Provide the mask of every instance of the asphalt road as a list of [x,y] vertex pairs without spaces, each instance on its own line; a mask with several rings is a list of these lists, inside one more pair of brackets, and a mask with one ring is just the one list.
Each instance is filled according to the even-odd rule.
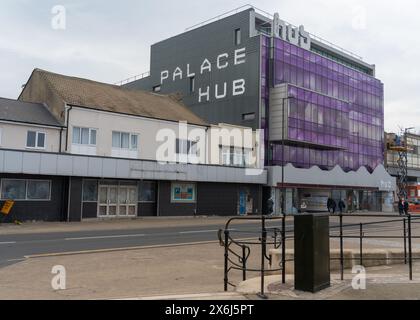
[[[217,234],[218,230],[224,227],[224,224],[207,224],[203,226],[173,226],[154,228],[145,228],[121,230],[111,230],[43,233],[25,234],[0,235],[0,268],[25,260],[27,256],[60,253],[123,248],[128,248],[159,245],[169,245],[207,241],[213,241],[218,240]],[[232,225],[233,237],[237,239],[257,237],[261,231],[260,223],[248,223]],[[281,223],[278,219],[277,221],[267,222],[267,227],[276,227],[281,228]],[[286,230],[293,230],[293,221],[286,221]],[[344,227],[347,230],[360,228],[356,225]],[[330,221],[330,227],[338,226],[336,222]]]
[[[125,248],[159,245],[171,245],[176,244],[218,240],[217,233],[219,229],[225,226],[221,224],[213,224],[215,225],[195,226],[181,226],[173,227],[121,230],[82,231],[78,232],[67,232],[24,234],[0,235],[0,268],[25,260],[25,256],[48,254],[108,249]],[[244,238],[256,237],[261,229],[260,224],[255,223],[253,224],[244,224],[232,226],[236,238]],[[275,223],[267,224],[268,227],[281,227],[278,221]],[[287,229],[292,228],[292,222],[287,221]]]

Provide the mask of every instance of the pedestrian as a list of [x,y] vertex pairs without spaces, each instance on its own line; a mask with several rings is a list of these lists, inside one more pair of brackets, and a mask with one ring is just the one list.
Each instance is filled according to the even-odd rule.
[[273,197],[270,197],[267,202],[267,215],[272,215],[274,212],[274,202],[272,198]]
[[341,215],[342,214],[344,210],[346,207],[346,206],[343,200],[341,198],[338,205],[339,209]]
[[403,199],[402,201],[401,197],[398,202],[398,206],[399,214],[402,215],[403,215],[404,211]]
[[406,200],[404,200],[403,207],[404,207],[404,211],[405,215],[408,215],[409,213],[409,202]]
[[335,214],[337,205],[336,204],[335,200],[331,199],[331,209],[333,214]]
[[328,198],[327,203],[327,208],[329,213],[331,213],[332,203],[333,200],[330,198]]

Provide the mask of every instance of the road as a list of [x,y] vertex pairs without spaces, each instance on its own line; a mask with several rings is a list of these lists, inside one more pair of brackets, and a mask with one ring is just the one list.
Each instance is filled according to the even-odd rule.
[[[0,235],[0,268],[6,266],[25,260],[27,256],[61,253],[136,247],[162,245],[170,245],[218,240],[217,235],[217,231],[225,226],[219,222],[218,224],[210,224],[190,226],[174,226],[120,230],[114,230],[58,232],[49,232],[29,234],[22,234]],[[230,227],[233,229],[235,238],[245,238],[256,237],[261,230],[260,222],[253,223],[235,224]],[[266,223],[268,227],[276,227],[281,228],[279,220]],[[293,226],[293,221],[289,220],[286,223],[286,230],[292,230]],[[346,226],[345,230],[353,229],[358,231],[358,225]],[[330,225],[333,227],[338,225],[336,221],[331,221]],[[372,226],[369,228],[377,228],[377,226]],[[393,227],[401,228],[394,225]]]
[[[23,234],[0,235],[0,268],[24,260],[26,256],[60,253],[123,248],[129,248],[145,246],[162,245],[169,245],[218,240],[217,235],[218,230],[225,226],[221,224],[207,224],[203,226],[185,226],[150,228],[144,228],[124,230],[111,230],[66,232]],[[236,237],[255,237],[259,229],[257,223],[249,223],[232,226]],[[280,227],[278,220],[276,223],[268,223],[268,227]],[[287,221],[287,227],[289,230],[292,226],[292,221]]]

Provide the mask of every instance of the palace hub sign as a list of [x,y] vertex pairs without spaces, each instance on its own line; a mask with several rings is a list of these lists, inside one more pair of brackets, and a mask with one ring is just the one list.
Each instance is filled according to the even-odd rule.
[[[211,73],[217,70],[221,70],[230,68],[234,68],[242,64],[246,63],[246,48],[244,47],[234,51],[232,55],[225,52],[220,54],[215,57],[204,58],[199,66],[191,66],[191,64],[187,64],[184,66],[178,66],[173,70],[165,70],[161,71],[161,86],[167,81],[171,81],[173,82],[181,80],[185,78],[195,78],[197,73],[190,71],[194,69],[198,71],[199,75],[203,75],[207,73]],[[228,84],[227,82],[215,84],[213,87],[207,86],[198,88],[198,103],[207,102],[212,98],[217,100],[225,98],[228,96],[238,96],[243,95],[246,91],[246,82],[244,78],[239,78]]]

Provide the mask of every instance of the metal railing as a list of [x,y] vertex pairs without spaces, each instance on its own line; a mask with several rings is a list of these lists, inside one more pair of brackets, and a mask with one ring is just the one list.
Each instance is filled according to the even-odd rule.
[[122,80],[118,82],[114,83],[114,85],[121,86],[122,86],[131,82],[145,78],[150,76],[150,71],[137,75],[133,76],[129,78]]
[[[261,281],[260,296],[265,299],[265,276],[267,271],[266,266],[267,261],[271,265],[271,258],[267,253],[270,246],[274,249],[278,249],[282,246],[282,260],[278,268],[268,270],[271,272],[281,271],[284,276],[286,271],[284,267],[286,262],[285,246],[282,245],[286,239],[287,228],[268,227],[266,222],[272,222],[281,221],[283,226],[285,226],[285,217],[271,217],[264,216],[260,217],[244,217],[232,218],[226,223],[225,228],[219,230],[218,235],[220,244],[224,249],[224,290],[228,291],[229,286],[236,287],[229,279],[229,273],[233,270],[238,270],[242,272],[242,280],[246,282],[248,272],[255,272],[260,273]],[[231,224],[235,221],[261,221],[261,230],[242,230],[232,229]],[[261,250],[260,259],[260,268],[249,267],[248,262],[251,252],[251,246],[259,246]],[[253,236],[249,238],[235,239],[234,235],[241,233]]]
[[[281,272],[283,285],[286,281],[286,263],[294,261],[294,257],[286,259],[286,241],[294,239],[294,230],[293,226],[286,227],[286,219],[296,215],[286,215],[288,216],[274,217],[263,216],[255,217],[244,217],[232,218],[226,223],[225,228],[218,231],[219,244],[224,248],[224,290],[228,291],[229,286],[236,287],[229,279],[229,275],[232,270],[238,270],[242,272],[242,280],[246,282],[248,272],[260,273],[261,279],[260,296],[265,299],[265,277],[268,272]],[[362,265],[369,260],[396,260],[403,261],[408,267],[409,279],[413,281],[413,261],[420,259],[413,257],[412,244],[412,239],[420,239],[420,236],[413,235],[413,224],[420,224],[420,217],[409,215],[402,216],[398,215],[362,214],[330,214],[330,221],[335,218],[339,219],[338,223],[330,226],[330,239],[339,239],[339,258],[330,257],[330,261],[339,260],[341,281],[344,279],[345,260],[357,260]],[[398,257],[367,257],[364,253],[365,239],[403,239],[404,256]],[[345,239],[354,239],[359,240],[359,257],[345,257]],[[267,254],[270,246],[274,249],[281,249],[281,259],[279,268],[266,268],[267,261],[272,267],[272,257]],[[254,221],[261,221],[260,229],[232,229],[232,222],[241,222]],[[248,266],[253,246],[261,249],[260,258],[261,264],[259,268]],[[353,218],[388,218],[383,220],[345,224],[344,219],[349,217]],[[281,227],[268,227],[267,223],[276,222],[281,221]],[[234,238],[241,233],[253,236],[249,238]],[[386,232],[395,231],[400,234],[371,234],[379,232]],[[394,224],[392,229],[383,226]]]

